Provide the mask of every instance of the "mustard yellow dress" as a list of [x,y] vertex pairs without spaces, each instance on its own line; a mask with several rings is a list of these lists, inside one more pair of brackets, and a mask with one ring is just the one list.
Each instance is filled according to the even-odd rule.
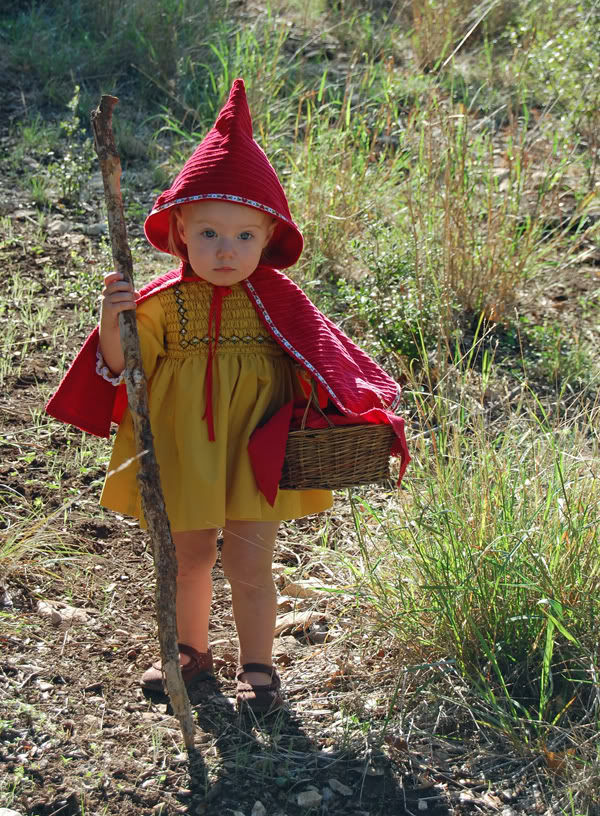
[[[208,322],[213,286],[204,282],[182,282],[140,303],[136,311],[144,369],[149,382],[149,412],[167,511],[173,532],[224,527],[226,520],[272,521],[293,519],[328,509],[333,502],[330,490],[278,491],[274,507],[270,506],[256,485],[247,451],[248,439],[256,427],[301,391],[292,360],[268,334],[241,284],[236,284],[222,302],[220,335],[213,364],[213,406],[215,441],[209,441],[205,410],[204,384],[209,352]],[[131,416],[127,410],[119,427],[100,502],[105,508],[140,519],[141,527],[145,527],[136,480],[136,463],[109,475],[136,454]]]

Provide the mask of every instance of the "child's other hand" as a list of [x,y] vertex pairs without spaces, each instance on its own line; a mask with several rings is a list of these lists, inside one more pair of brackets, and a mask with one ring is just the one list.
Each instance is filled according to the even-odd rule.
[[101,325],[107,328],[118,328],[118,317],[119,313],[136,308],[136,298],[139,297],[139,292],[134,290],[131,284],[125,281],[119,272],[113,272],[104,277],[104,286],[101,297],[101,312],[100,321]]

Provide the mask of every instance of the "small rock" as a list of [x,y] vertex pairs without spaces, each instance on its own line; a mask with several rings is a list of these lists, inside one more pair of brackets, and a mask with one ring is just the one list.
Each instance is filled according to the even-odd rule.
[[0,816],[22,816],[20,813],[14,810],[7,808],[0,808]]
[[243,812],[239,811],[235,810],[237,811],[233,811],[233,816],[245,816],[245,814]]
[[328,784],[331,789],[337,793],[344,796],[351,796],[353,792],[351,788],[334,778],[328,780]]
[[257,800],[254,805],[250,816],[266,816],[267,811],[265,807],[261,801]]
[[70,225],[67,221],[60,217],[56,217],[49,221],[47,225],[47,230],[48,234],[52,235],[56,235],[65,234],[70,229]]
[[100,730],[102,725],[102,720],[95,716],[90,714],[86,714],[83,718],[84,723],[91,729],[96,730]]
[[45,617],[49,617],[52,623],[57,626],[70,626],[74,624],[83,624],[88,622],[88,617],[85,610],[65,605],[60,608],[58,608],[47,602],[43,601],[39,601],[37,605],[37,613]]
[[428,804],[426,800],[422,799],[421,798],[418,802],[418,810],[423,811],[427,810],[428,808]]
[[317,790],[307,790],[298,794],[297,801],[298,806],[306,808],[319,807],[322,801],[322,796]]
[[167,812],[166,807],[167,809],[166,803],[162,802],[157,804],[152,808],[153,813],[158,815],[159,816],[164,813],[165,815]]
[[107,231],[107,224],[104,222],[96,222],[98,223],[87,225],[82,225],[82,231],[86,234],[92,236],[104,235]]
[[54,684],[43,681],[39,681],[38,685],[41,691],[49,691],[54,689]]

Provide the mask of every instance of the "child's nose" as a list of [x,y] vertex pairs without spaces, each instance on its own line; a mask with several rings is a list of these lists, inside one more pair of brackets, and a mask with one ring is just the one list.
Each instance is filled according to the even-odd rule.
[[218,257],[229,257],[233,254],[234,250],[233,242],[227,238],[221,238],[217,251]]

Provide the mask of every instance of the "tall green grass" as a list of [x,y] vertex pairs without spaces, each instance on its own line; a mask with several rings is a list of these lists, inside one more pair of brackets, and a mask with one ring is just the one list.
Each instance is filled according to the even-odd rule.
[[371,504],[364,498],[353,500],[357,550],[346,559],[343,547],[337,557],[346,575],[339,582],[354,584],[359,601],[371,614],[373,624],[401,644],[410,644],[415,659],[435,664],[442,661],[468,683],[474,695],[469,704],[476,718],[527,753],[558,744],[589,762],[595,751],[578,747],[598,725],[600,609],[600,437],[597,432],[600,406],[582,410],[572,422],[553,418],[537,402],[524,395],[520,411],[506,420],[492,422],[466,388],[461,394],[446,386],[437,393],[436,425],[412,441],[413,462],[401,492]]

